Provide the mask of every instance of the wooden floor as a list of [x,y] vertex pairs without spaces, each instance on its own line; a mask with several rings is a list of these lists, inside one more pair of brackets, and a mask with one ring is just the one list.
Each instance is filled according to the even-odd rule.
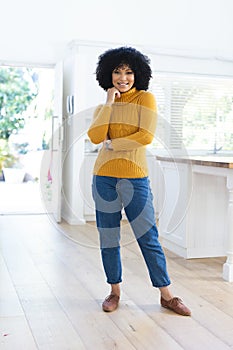
[[193,350],[212,349],[216,350],[233,349],[233,283],[225,282],[221,277],[223,258],[185,260],[165,251],[174,294],[180,296],[192,310],[192,317],[182,317],[160,307],[158,290],[151,286],[145,265],[127,225],[123,225],[122,253],[123,267],[122,300],[118,311],[109,314],[101,311],[101,302],[109,291],[102,268],[98,246],[97,232],[93,224],[76,227],[63,224],[58,226],[45,215],[1,215],[0,221],[0,350],[32,350],[36,349],[47,350],[106,350],[118,349],[127,350],[135,349],[142,350],[158,349],[165,350],[188,349]]

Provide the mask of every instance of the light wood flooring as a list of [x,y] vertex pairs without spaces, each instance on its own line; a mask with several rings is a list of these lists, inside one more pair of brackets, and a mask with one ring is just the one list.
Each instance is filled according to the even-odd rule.
[[181,349],[193,350],[212,349],[216,350],[233,349],[233,284],[223,280],[221,276],[222,268],[225,258],[198,259],[188,260],[178,257],[165,249],[174,294],[181,297],[192,310],[192,317],[182,317],[160,307],[158,290],[151,286],[147,271],[143,259],[127,225],[123,223],[122,232],[122,250],[123,272],[122,295],[120,307],[113,313],[103,313],[101,307],[102,301],[109,291],[102,268],[98,246],[98,236],[95,226],[91,223],[84,226],[70,226],[66,224],[57,225],[46,215],[1,215],[0,223],[0,350],[83,350],[105,350],[120,349],[124,350]]

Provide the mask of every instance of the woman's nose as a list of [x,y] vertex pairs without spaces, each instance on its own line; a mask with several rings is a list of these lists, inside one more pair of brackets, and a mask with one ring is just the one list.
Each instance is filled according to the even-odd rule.
[[126,80],[126,74],[125,73],[121,73],[120,78],[122,80]]

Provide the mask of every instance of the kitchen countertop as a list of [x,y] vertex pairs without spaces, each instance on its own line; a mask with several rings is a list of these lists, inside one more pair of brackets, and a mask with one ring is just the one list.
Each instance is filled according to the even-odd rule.
[[[168,155],[155,155],[157,160],[172,162],[183,163],[188,163],[194,165],[210,166],[215,167],[219,167],[224,168],[233,169],[233,156],[212,155],[194,156],[176,156],[172,157]],[[93,156],[97,157],[98,153],[97,151],[93,152],[90,152],[86,151],[84,156]]]
[[156,156],[157,160],[173,162],[182,163],[188,163],[198,165],[206,166],[219,167],[233,169],[233,156],[228,156],[208,155],[206,156],[178,156],[174,157],[168,156]]

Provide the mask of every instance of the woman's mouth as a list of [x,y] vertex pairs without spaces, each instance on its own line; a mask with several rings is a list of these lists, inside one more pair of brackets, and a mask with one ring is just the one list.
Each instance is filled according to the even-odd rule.
[[120,87],[124,87],[128,86],[128,83],[118,83],[118,84]]

